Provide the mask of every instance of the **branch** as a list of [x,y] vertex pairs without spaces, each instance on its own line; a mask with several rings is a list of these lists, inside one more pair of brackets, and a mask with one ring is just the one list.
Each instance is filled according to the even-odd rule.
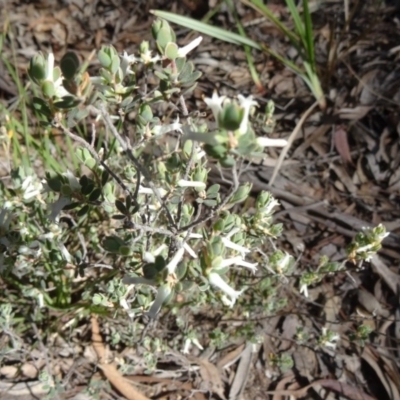
[[138,160],[133,154],[131,150],[130,144],[123,138],[117,130],[106,109],[104,104],[100,104],[100,109],[94,108],[96,107],[91,107],[93,111],[102,116],[103,119],[106,125],[110,130],[113,136],[117,139],[121,146],[128,156],[128,157],[133,163],[137,171],[145,178],[157,199],[160,203],[166,214],[168,220],[171,225],[171,232],[176,234],[177,227],[175,222],[169,210],[156,186],[155,186],[153,182],[150,174],[145,167],[140,164]]

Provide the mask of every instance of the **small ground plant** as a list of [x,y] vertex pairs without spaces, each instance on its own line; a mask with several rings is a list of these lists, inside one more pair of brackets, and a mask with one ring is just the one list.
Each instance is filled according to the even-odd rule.
[[[109,319],[129,315],[128,327],[111,327],[111,344],[133,345],[140,339],[145,327],[143,315],[155,319],[166,308],[175,316],[177,329],[181,329],[174,344],[187,353],[193,345],[202,347],[195,330],[188,326],[179,311],[184,308],[195,311],[208,304],[225,313],[237,307],[244,316],[274,313],[286,304],[278,289],[292,281],[306,297],[309,287],[344,269],[344,263],[334,263],[322,257],[318,267],[307,271],[299,270],[292,255],[277,248],[276,241],[284,227],[273,222],[273,213],[278,201],[268,192],[259,192],[251,203],[251,184],[240,182],[240,175],[252,159],[266,157],[265,147],[284,147],[287,141],[257,134],[254,128],[256,101],[240,94],[233,100],[215,93],[204,100],[214,116],[212,122],[207,122],[193,103],[186,100],[201,75],[186,55],[201,42],[200,37],[182,48],[176,42],[175,35],[166,21],[156,20],[152,27],[156,52],[147,41],[142,43],[137,54],[118,53],[113,46],[105,46],[97,53],[98,69],[94,74],[73,52],[68,52],[56,67],[53,54],[37,54],[31,61],[28,72],[37,93],[32,99],[32,106],[40,116],[43,130],[56,130],[75,143],[74,152],[66,156],[76,168],[72,171],[45,170],[42,179],[32,169],[21,167],[12,170],[10,184],[1,184],[0,239],[0,269],[3,291],[0,312],[0,324],[9,346],[0,355],[5,359],[11,350],[19,351],[19,337],[33,323],[48,332],[76,326],[82,318],[95,314]],[[349,260],[356,262],[366,259],[379,249],[387,232],[380,226],[360,233],[349,248]],[[250,323],[232,333],[214,330],[209,339],[218,347],[233,333],[257,342],[254,326]],[[157,354],[166,344],[144,337],[148,369],[154,368]],[[270,103],[260,117],[266,132],[270,130],[274,104]],[[339,338],[325,329],[315,345],[330,345]],[[213,183],[208,176],[212,163],[219,170],[226,186]],[[58,315],[61,310],[63,324],[60,328]]]

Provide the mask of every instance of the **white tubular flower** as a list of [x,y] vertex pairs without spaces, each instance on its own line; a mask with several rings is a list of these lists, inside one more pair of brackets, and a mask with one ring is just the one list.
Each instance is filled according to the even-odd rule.
[[70,253],[67,249],[64,244],[60,243],[59,242],[58,246],[63,256],[64,260],[65,260],[70,263],[71,261],[72,263],[72,257]]
[[183,187],[205,188],[206,186],[207,185],[203,182],[199,181],[192,181],[180,179],[177,183],[178,186]]
[[166,249],[168,246],[164,243],[162,244],[155,250],[154,250],[153,254],[156,256],[160,255],[164,249]]
[[184,348],[183,346],[182,353],[184,354],[188,354],[190,350],[191,346],[192,343],[190,339],[186,339],[184,343]]
[[63,86],[63,77],[61,73],[60,76],[55,82],[54,79],[54,55],[53,53],[49,53],[47,59],[46,80],[53,82],[55,91],[55,95],[60,98],[67,95],[71,95],[70,94]]
[[335,349],[338,341],[340,340],[340,336],[337,334],[329,330],[325,327],[323,327],[322,330],[322,336],[320,339],[320,344],[324,346],[330,348]]
[[283,274],[289,267],[290,266],[290,262],[292,258],[289,254],[285,252],[285,255],[279,262],[276,266],[277,271],[279,274]]
[[188,237],[191,239],[203,239],[203,235],[202,234],[194,233],[190,233]]
[[150,318],[154,319],[157,315],[161,308],[163,303],[170,294],[171,292],[171,288],[169,284],[164,284],[158,288],[157,294],[155,299],[148,313],[147,314]]
[[121,306],[125,311],[129,311],[129,309],[130,309],[128,304],[125,298],[121,298],[119,301],[119,303]]
[[186,55],[200,44],[202,40],[202,37],[200,36],[198,37],[183,47],[179,48],[178,51],[178,57],[185,57]]
[[243,260],[241,256],[237,256],[229,259],[225,259],[219,264],[218,268],[222,268],[227,267],[233,265],[237,265],[242,266],[249,269],[254,272],[258,269],[256,268],[258,264],[259,263],[250,263]]
[[271,199],[271,201],[269,201],[267,205],[262,211],[265,214],[271,214],[272,210],[277,206],[280,205],[279,201],[275,199]]
[[144,252],[143,257],[142,256],[143,261],[147,262],[148,263],[153,263],[155,262],[155,258],[153,254],[149,252]]
[[182,259],[185,251],[184,247],[181,247],[176,253],[166,267],[169,273],[169,274],[173,274],[178,264]]
[[209,279],[210,284],[218,288],[222,291],[223,291],[226,296],[228,296],[228,304],[231,308],[235,303],[237,298],[242,294],[243,290],[241,291],[237,291],[235,290],[225,282],[219,274],[214,272],[210,272],[208,276],[208,281]]
[[184,248],[189,254],[190,255],[194,258],[195,258],[196,260],[197,256],[193,249],[185,242],[184,244],[183,242],[183,246]]
[[250,250],[244,247],[233,242],[227,238],[223,238],[221,239],[224,245],[229,248],[237,251],[241,253],[241,254],[243,258],[245,254],[250,252]]
[[182,133],[182,126],[184,126],[180,123],[179,122],[179,118],[177,118],[177,120],[171,124],[163,125],[157,125],[152,128],[152,133],[157,136],[157,135],[161,135],[172,131],[178,131]]
[[53,53],[49,53],[47,57],[47,65],[46,76],[46,80],[53,81],[54,60],[54,55]]
[[141,54],[141,60],[142,60],[144,64],[155,63],[162,59],[161,58],[159,55],[154,55],[156,56],[152,57],[152,52],[149,50]]
[[124,77],[129,74],[133,74],[134,73],[130,67],[133,63],[137,62],[139,60],[133,55],[128,55],[126,51],[125,50],[121,56],[121,62],[120,66]]
[[[359,248],[356,251],[356,253],[362,253],[370,251],[374,246],[376,244],[372,243]],[[369,262],[372,259],[373,255],[374,254],[369,254],[365,259],[365,261]]]
[[144,252],[143,256],[143,260],[149,263],[154,263],[155,261],[155,257],[161,254],[163,250],[167,248],[167,244],[163,243],[156,249],[152,252]]
[[37,181],[35,182],[32,176],[28,176],[24,181],[22,185],[23,195],[24,200],[28,200],[38,196],[43,188],[43,187],[42,183]]
[[219,116],[222,110],[222,105],[226,98],[226,96],[218,96],[217,92],[215,90],[211,98],[204,98],[204,101],[207,105],[212,111],[215,121],[218,122]]
[[185,339],[184,348],[183,346],[182,353],[184,354],[188,354],[193,344],[198,348],[201,350],[204,350],[203,346],[200,343],[197,338],[193,337],[189,337]]
[[240,134],[244,134],[248,131],[248,127],[250,112],[253,106],[257,106],[259,104],[255,101],[254,101],[252,96],[250,96],[246,98],[243,96],[239,94],[238,97],[239,103],[241,107],[244,111],[243,119],[242,120],[239,128],[239,132]]
[[262,147],[284,147],[288,144],[287,140],[283,139],[272,139],[265,137],[259,137],[255,140],[257,140],[257,144]]
[[[139,188],[139,194],[147,194],[151,195],[155,193],[154,192],[153,189],[140,185]],[[165,189],[161,188],[157,188],[157,189],[162,197],[168,192]]]
[[69,185],[75,193],[75,191],[80,191],[81,187],[81,186],[78,180],[75,176],[71,171],[67,170],[67,172],[63,174],[68,180]]
[[4,207],[0,209],[0,227],[3,231],[7,232],[9,229],[12,218],[12,214],[9,211],[8,212],[6,207]]
[[303,284],[300,288],[300,292],[302,295],[302,292],[307,299],[308,296],[308,288],[307,284]]

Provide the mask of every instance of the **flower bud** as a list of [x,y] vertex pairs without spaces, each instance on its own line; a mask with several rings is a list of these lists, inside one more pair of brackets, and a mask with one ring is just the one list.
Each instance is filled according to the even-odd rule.
[[228,103],[224,105],[222,110],[218,116],[218,123],[220,128],[225,129],[231,131],[235,131],[240,127],[244,114],[244,110],[234,103]]
[[234,204],[239,203],[245,201],[248,197],[252,187],[252,185],[251,183],[247,183],[245,184],[240,186],[236,192],[233,195],[229,202],[229,203]]
[[42,80],[46,79],[46,66],[47,64],[45,59],[42,53],[39,53],[34,55],[30,62],[29,69],[28,67],[28,72],[29,76],[35,83],[40,84]]
[[206,183],[207,181],[208,173],[207,169],[201,167],[197,167],[192,175],[192,180]]

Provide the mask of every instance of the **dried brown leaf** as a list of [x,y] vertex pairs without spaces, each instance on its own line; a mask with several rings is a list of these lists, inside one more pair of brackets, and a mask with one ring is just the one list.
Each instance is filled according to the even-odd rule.
[[208,361],[208,360],[196,357],[190,356],[189,360],[198,364],[200,368],[200,374],[202,381],[200,385],[200,390],[206,390],[212,393],[216,393],[220,397],[225,400],[226,400],[224,393],[224,383],[223,383],[220,370],[213,364]]
[[380,380],[386,391],[389,397],[396,399],[400,399],[400,394],[398,386],[397,387],[398,382],[394,382],[384,368],[381,368],[380,364],[381,358],[369,345],[365,346],[362,354],[362,358],[371,366]]
[[334,131],[333,135],[333,139],[335,147],[344,162],[353,165],[353,162],[351,157],[350,148],[348,141],[348,133],[344,126],[345,125],[338,125]]
[[229,394],[229,400],[234,400],[238,398],[242,392],[245,386],[249,376],[250,368],[253,352],[253,346],[250,342],[242,352],[239,364],[236,372],[235,377],[230,389]]
[[143,395],[134,388],[119,372],[114,364],[107,364],[105,358],[106,353],[104,345],[100,333],[99,323],[94,315],[91,319],[92,333],[92,338],[93,346],[99,358],[99,366],[102,370],[105,376],[114,387],[123,395],[129,400],[150,400],[149,398]]
[[281,395],[292,396],[297,399],[298,398],[305,397],[309,389],[315,386],[321,386],[331,390],[352,400],[377,400],[373,397],[368,395],[360,389],[351,386],[345,383],[336,380],[330,379],[320,379],[301,389],[297,390],[283,390],[267,391],[266,394]]

